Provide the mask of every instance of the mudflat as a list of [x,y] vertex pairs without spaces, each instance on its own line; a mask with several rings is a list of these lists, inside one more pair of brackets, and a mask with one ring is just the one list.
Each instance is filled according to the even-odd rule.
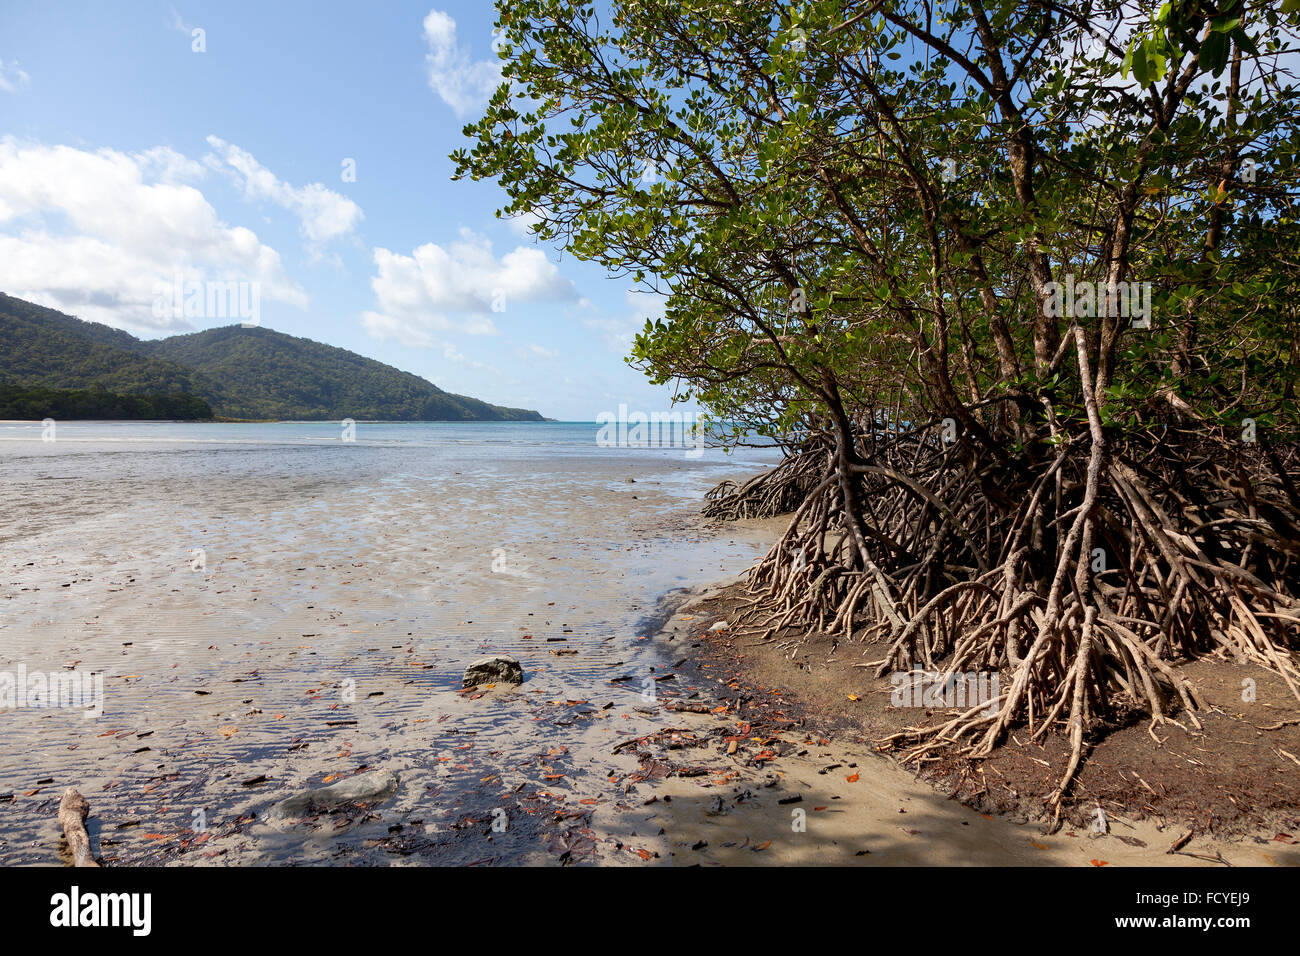
[[[465,426],[451,433],[360,425],[356,444],[330,443],[337,426],[190,427],[182,436],[106,425],[62,428],[59,442],[0,441],[6,507],[0,523],[0,673],[23,678],[24,691],[73,675],[95,675],[103,691],[71,706],[50,706],[35,693],[0,710],[0,860],[7,864],[60,863],[56,807],[65,787],[75,787],[90,801],[92,849],[107,865],[344,862],[510,863],[558,860],[547,835],[559,815],[611,798],[609,741],[657,727],[658,715],[640,712],[643,685],[666,664],[649,638],[659,596],[744,569],[765,547],[758,535],[704,528],[692,517],[706,488],[741,466],[722,457],[693,461],[680,453],[597,451],[589,433]],[[376,770],[398,775],[396,792],[290,822],[267,820],[272,808],[286,799]],[[524,684],[463,691],[462,672],[472,659],[502,652],[521,661]]]

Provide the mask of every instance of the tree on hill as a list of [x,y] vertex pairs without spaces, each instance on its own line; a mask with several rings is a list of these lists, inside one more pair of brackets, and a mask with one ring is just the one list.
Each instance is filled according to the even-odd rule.
[[50,418],[58,420],[164,420],[209,421],[214,417],[211,407],[201,399],[187,394],[120,395],[96,388],[85,390],[61,390],[0,384],[0,419],[35,421]]

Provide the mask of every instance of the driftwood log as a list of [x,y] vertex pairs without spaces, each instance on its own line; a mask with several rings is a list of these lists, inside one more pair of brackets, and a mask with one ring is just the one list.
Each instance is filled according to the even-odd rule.
[[85,825],[89,810],[89,805],[85,798],[74,788],[67,788],[60,803],[58,819],[73,857],[73,865],[77,867],[99,867],[91,853],[88,834]]

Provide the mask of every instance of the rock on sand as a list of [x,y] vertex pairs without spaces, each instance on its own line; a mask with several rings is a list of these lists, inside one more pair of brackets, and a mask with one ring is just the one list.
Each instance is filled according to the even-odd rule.
[[521,664],[515,659],[506,655],[491,656],[473,661],[466,669],[463,679],[463,687],[467,688],[483,684],[498,683],[521,684],[523,680],[523,672]]
[[397,790],[399,779],[396,774],[388,771],[373,771],[352,777],[323,788],[308,790],[286,799],[275,805],[268,815],[273,819],[288,819],[314,815],[346,804],[379,802],[392,796]]

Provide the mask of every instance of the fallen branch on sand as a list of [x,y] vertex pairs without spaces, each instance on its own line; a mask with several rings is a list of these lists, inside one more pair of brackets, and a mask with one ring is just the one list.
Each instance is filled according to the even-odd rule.
[[60,804],[57,816],[73,858],[73,866],[78,867],[100,867],[91,854],[88,834],[84,824],[89,812],[89,805],[85,798],[74,788],[67,788]]

